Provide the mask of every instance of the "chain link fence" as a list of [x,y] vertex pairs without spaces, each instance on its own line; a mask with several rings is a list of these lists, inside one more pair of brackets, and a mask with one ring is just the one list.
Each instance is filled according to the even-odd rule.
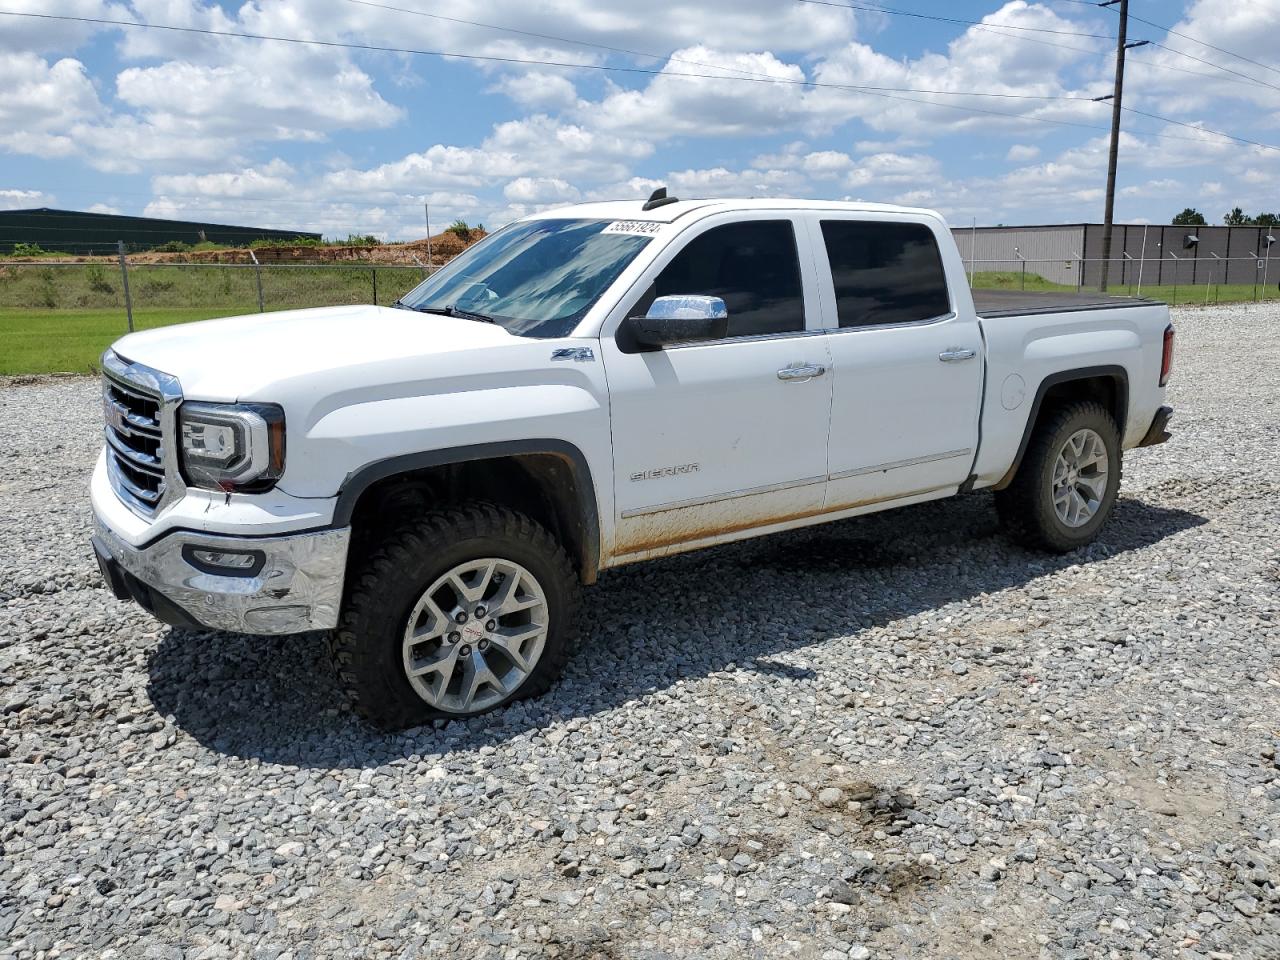
[[[1160,259],[1114,258],[1109,262],[1108,295],[1142,297],[1177,305],[1235,302],[1260,302],[1280,299],[1280,256],[1273,263],[1270,257],[1219,257],[1181,258],[1171,253]],[[1104,260],[1076,257],[1065,259],[1033,259],[1016,256],[1012,258],[964,260],[971,287],[976,290],[1007,290],[1098,293]]]
[[82,313],[119,312],[120,330],[133,329],[135,318],[176,311],[201,313],[209,317],[320,306],[364,303],[388,306],[430,275],[427,267],[375,264],[199,264],[131,263],[122,258],[116,262],[0,262],[0,310],[39,313],[68,311]]
[[[425,265],[271,263],[267,264],[187,264],[132,262],[124,258],[86,262],[0,262],[0,317],[86,316],[119,333],[145,326],[196,319],[299,308],[362,303],[388,306],[430,275]],[[1200,258],[1193,261],[1171,254],[1158,260],[1111,260],[1109,294],[1146,297],[1174,304],[1263,301],[1280,299],[1280,258]],[[966,260],[965,265],[973,289],[1097,292],[1102,261],[1089,259],[1041,260],[1019,258]]]

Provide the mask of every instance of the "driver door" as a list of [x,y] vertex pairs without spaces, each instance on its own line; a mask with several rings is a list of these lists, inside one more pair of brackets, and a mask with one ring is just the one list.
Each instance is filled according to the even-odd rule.
[[[754,531],[820,512],[823,506],[833,379],[826,335],[815,329],[819,316],[814,269],[807,233],[788,214],[770,213],[747,221],[726,215],[700,222],[651,266],[602,337],[601,347],[610,389],[616,503],[612,563],[624,563],[742,537]],[[728,335],[723,339],[639,352],[617,333],[622,317],[642,315],[655,297],[680,294],[719,296],[728,307]]]

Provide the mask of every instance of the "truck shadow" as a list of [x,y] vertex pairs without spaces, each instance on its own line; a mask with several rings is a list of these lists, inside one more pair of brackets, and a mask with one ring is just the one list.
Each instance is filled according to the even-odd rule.
[[345,710],[320,636],[254,637],[170,629],[150,658],[148,691],[155,708],[206,747],[225,755],[311,768],[368,768],[404,758],[475,750],[549,724],[608,711],[672,686],[681,679],[702,677],[731,667],[767,672],[781,682],[813,679],[816,671],[771,659],[789,651],[836,638],[861,644],[864,631],[931,609],[996,591],[1021,588],[1055,571],[1143,548],[1208,521],[1196,514],[1122,497],[1099,543],[1064,557],[1028,552],[1000,538],[990,497],[975,494],[616,570],[588,592],[579,644],[563,679],[545,696],[474,720],[386,734],[366,727]]

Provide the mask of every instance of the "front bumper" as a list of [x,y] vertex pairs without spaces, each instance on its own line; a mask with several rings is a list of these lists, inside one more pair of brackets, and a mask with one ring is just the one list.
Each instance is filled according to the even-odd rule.
[[[133,599],[163,622],[186,627],[196,626],[252,634],[288,634],[335,627],[338,620],[351,527],[268,537],[234,537],[177,530],[141,548],[130,545],[95,514],[93,545],[105,580],[119,599]],[[196,549],[250,553],[262,559],[242,575],[212,573],[191,554]]]

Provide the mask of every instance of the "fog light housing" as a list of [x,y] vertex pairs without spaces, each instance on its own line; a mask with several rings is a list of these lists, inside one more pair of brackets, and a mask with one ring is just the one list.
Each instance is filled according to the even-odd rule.
[[184,559],[196,569],[212,575],[225,576],[254,577],[259,573],[265,564],[265,553],[257,550],[235,550],[213,547],[200,547],[189,544],[183,548]]

